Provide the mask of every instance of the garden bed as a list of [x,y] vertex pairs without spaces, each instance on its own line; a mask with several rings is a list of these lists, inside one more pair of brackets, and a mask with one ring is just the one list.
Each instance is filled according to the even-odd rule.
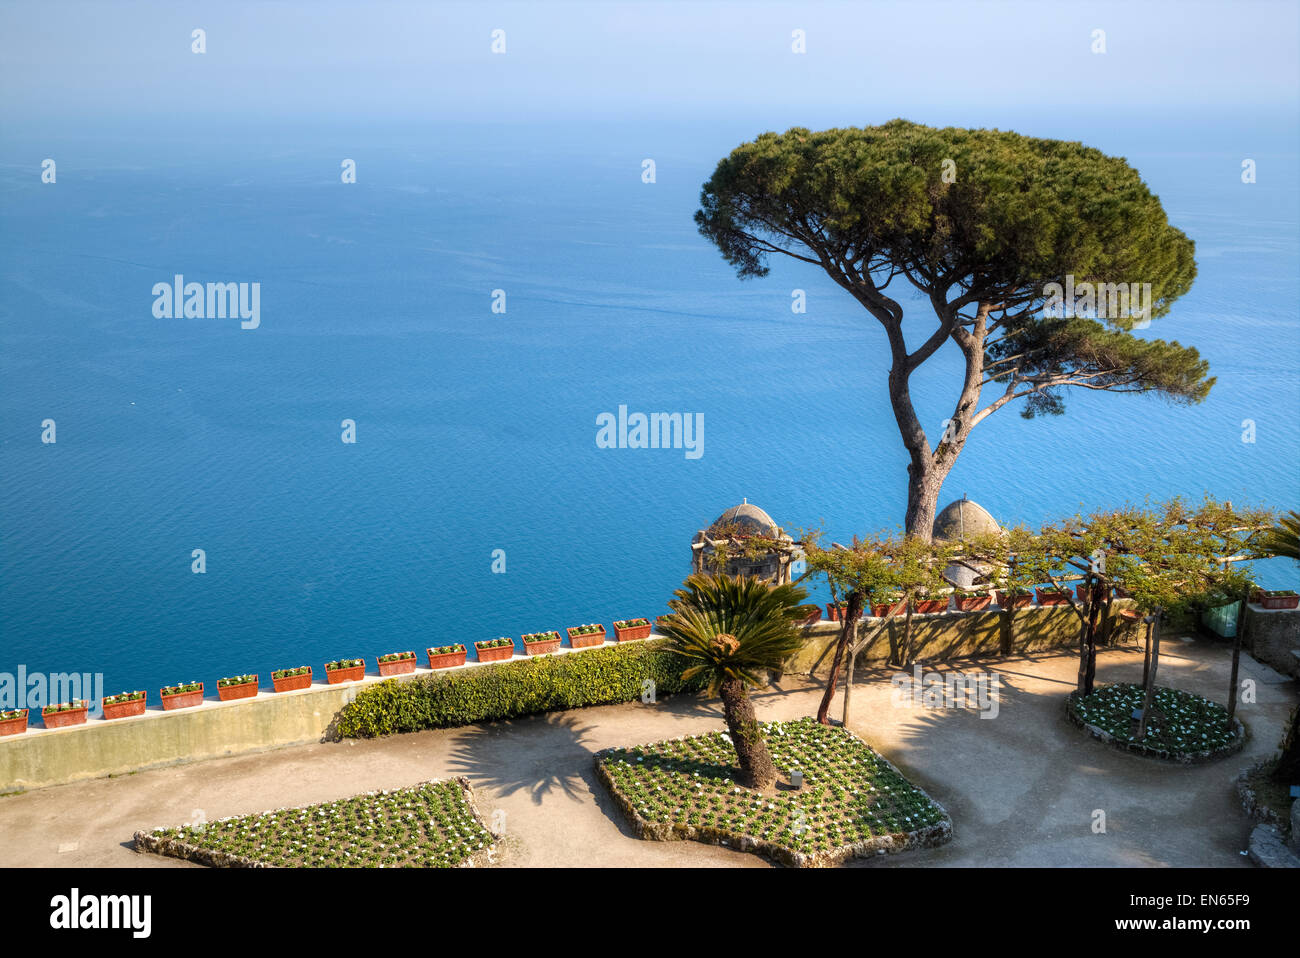
[[1139,743],[1132,740],[1131,715],[1143,702],[1143,689],[1140,684],[1119,683],[1097,687],[1089,697],[1081,698],[1077,689],[1066,698],[1066,716],[1070,721],[1101,741],[1132,753],[1185,764],[1197,764],[1216,760],[1238,751],[1244,744],[1247,732],[1240,720],[1234,718],[1231,729],[1227,725],[1227,708],[1194,693],[1157,686],[1153,696],[1153,708],[1163,714],[1164,720],[1148,728],[1145,740]]
[[[941,845],[952,838],[952,823],[945,810],[860,739],[844,728],[821,725],[811,719],[761,724],[782,781],[771,795],[740,787],[735,780],[735,750],[725,734],[718,732],[630,748],[607,749],[596,754],[596,772],[640,837],[659,841],[694,840],[760,854],[790,867],[832,866],[852,858]],[[788,785],[789,770],[802,770],[805,785],[797,791]]]
[[1277,826],[1285,836],[1290,830],[1290,808],[1293,801],[1288,786],[1275,781],[1271,777],[1277,765],[1277,759],[1273,758],[1245,769],[1234,782],[1245,814],[1257,823]]
[[465,777],[444,781],[432,781],[406,788],[369,793],[331,802],[145,832],[134,833],[135,850],[146,851],[217,867],[460,867],[486,864],[495,839],[475,810],[471,786]]

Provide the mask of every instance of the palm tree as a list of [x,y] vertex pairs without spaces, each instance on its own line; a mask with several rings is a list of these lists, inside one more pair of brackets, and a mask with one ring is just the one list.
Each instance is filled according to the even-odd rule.
[[757,577],[699,574],[690,575],[668,604],[672,614],[661,619],[657,630],[668,638],[671,649],[691,662],[682,674],[684,681],[699,676],[706,678],[709,695],[721,695],[725,718],[740,767],[739,784],[756,789],[767,789],[776,782],[776,771],[747,691],[767,684],[767,672],[779,670],[784,660],[803,644],[797,622],[804,614],[797,609],[808,593],[792,584],[773,585]]
[[1292,510],[1286,517],[1279,519],[1278,524],[1267,532],[1261,541],[1261,550],[1268,555],[1289,558],[1300,562],[1300,512]]

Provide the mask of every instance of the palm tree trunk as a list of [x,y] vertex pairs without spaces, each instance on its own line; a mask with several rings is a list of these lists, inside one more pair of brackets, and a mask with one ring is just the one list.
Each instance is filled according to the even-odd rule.
[[740,784],[748,788],[763,789],[771,787],[776,781],[776,770],[743,681],[734,679],[722,683],[720,690],[726,723],[736,752],[740,768]]

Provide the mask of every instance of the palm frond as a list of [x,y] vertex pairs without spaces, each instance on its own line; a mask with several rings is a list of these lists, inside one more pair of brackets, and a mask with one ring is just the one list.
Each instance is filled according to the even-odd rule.
[[[792,584],[774,585],[753,577],[718,574],[695,574],[689,577],[668,603],[671,613],[660,620],[657,630],[670,640],[670,648],[691,662],[683,677],[706,674],[711,695],[716,693],[723,682],[738,679],[751,688],[763,684],[765,672],[776,669],[803,644],[797,622],[803,615],[797,609],[808,593]],[[734,636],[734,643],[717,641],[719,636]]]

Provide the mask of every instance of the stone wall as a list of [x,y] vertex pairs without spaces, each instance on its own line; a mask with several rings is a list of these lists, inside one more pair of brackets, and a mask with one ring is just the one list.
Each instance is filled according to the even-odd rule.
[[[33,726],[22,734],[0,738],[0,793],[127,773],[154,767],[253,752],[275,747],[321,741],[344,704],[352,700],[363,683],[329,685],[321,683],[304,690],[281,693],[263,693],[253,698],[223,703],[210,698],[194,708],[169,711],[154,706],[138,717],[109,720],[91,719],[86,724],[57,729],[40,728],[38,713],[28,717]],[[377,675],[368,677],[368,681],[380,681]]]
[[[975,612],[949,612],[926,615],[914,615],[912,623],[912,652],[908,662],[939,661],[1003,653],[1000,611]],[[1047,650],[1078,649],[1080,620],[1068,606],[1034,607],[1015,611],[1008,652],[1017,655]],[[787,662],[785,673],[824,676],[829,669],[841,628],[841,623],[823,621],[807,628],[809,640],[802,650]],[[897,616],[880,635],[858,655],[857,664],[865,668],[885,665],[902,639],[904,622]],[[1134,626],[1118,618],[1119,611],[1133,606],[1132,600],[1118,600],[1112,604],[1112,644],[1132,644],[1142,640],[1141,625]],[[859,625],[859,636],[866,636],[874,632],[882,620],[867,616]]]
[[1272,667],[1284,675],[1300,677],[1300,659],[1296,656],[1300,651],[1300,609],[1288,610],[1267,610],[1257,604],[1247,604],[1244,616],[1243,646],[1259,661]]

